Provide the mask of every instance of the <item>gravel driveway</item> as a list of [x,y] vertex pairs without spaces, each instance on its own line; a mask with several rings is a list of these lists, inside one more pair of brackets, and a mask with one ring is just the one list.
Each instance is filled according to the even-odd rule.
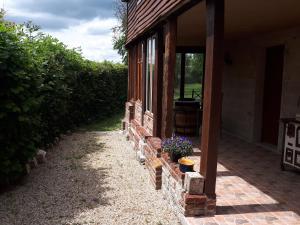
[[120,225],[127,224],[152,224],[157,225],[168,224],[177,225],[179,221],[163,199],[160,191],[155,191],[150,183],[147,170],[135,160],[135,154],[130,145],[119,131],[105,133],[95,132],[87,132],[75,133],[70,136],[66,136],[55,148],[48,152],[46,163],[33,170],[24,183],[10,191],[0,195],[0,225],[29,225],[92,224],[103,225],[116,224]]

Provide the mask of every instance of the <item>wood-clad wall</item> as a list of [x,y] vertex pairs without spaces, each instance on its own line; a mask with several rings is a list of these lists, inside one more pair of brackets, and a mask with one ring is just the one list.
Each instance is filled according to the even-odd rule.
[[180,3],[186,0],[131,0],[128,4],[128,23],[127,44],[129,43],[153,24],[159,20],[163,16],[167,13],[171,11]]

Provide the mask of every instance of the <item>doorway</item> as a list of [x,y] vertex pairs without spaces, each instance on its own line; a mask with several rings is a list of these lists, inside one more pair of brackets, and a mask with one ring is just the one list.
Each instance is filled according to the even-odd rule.
[[262,142],[273,145],[278,145],[279,125],[281,105],[282,87],[282,82],[284,59],[284,45],[278,45],[266,49],[266,62],[265,69],[264,92],[263,100],[262,131]]

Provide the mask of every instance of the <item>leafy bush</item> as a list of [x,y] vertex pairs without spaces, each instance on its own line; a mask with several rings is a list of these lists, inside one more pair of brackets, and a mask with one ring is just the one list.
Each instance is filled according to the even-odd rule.
[[105,117],[121,110],[126,99],[127,81],[127,67],[121,64],[115,64],[108,62],[98,63],[84,59],[78,49],[69,49],[56,39],[39,32],[39,28],[29,23],[22,25],[16,25],[5,21],[0,17],[0,136],[0,185],[16,178],[23,174],[26,162],[33,157],[39,147],[43,147],[53,142],[56,137],[70,129],[93,120]]

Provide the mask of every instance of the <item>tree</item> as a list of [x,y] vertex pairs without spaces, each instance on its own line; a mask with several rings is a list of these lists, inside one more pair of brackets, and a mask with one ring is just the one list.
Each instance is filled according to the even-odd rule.
[[117,19],[119,24],[113,28],[113,48],[118,51],[122,58],[123,63],[127,65],[128,61],[128,57],[126,47],[125,49],[127,30],[127,4],[119,0],[115,0],[115,15]]

